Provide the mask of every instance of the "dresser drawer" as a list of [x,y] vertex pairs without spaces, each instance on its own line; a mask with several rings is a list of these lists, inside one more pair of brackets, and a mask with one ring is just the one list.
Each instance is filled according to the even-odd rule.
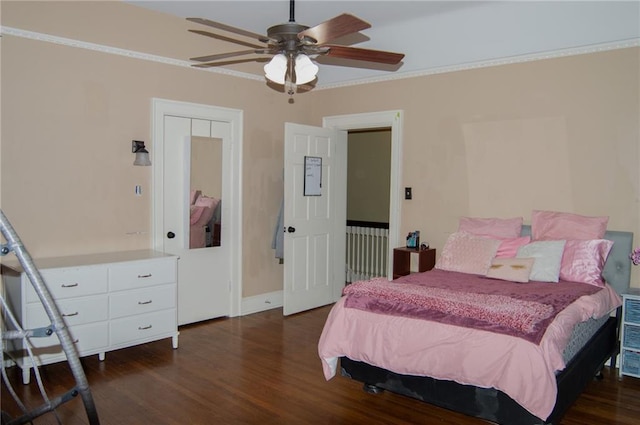
[[[80,357],[86,353],[96,353],[108,346],[108,326],[107,322],[102,322],[85,325],[75,326],[69,328],[69,333],[80,355]],[[62,359],[66,357],[59,342],[57,335],[52,335],[51,337],[45,338],[30,338],[33,349],[34,355],[36,355],[39,363],[44,364],[49,363],[58,357]]]
[[624,335],[622,339],[622,343],[624,348],[629,348],[637,350],[640,350],[640,325],[636,325],[624,324],[623,331]]
[[109,268],[109,287],[111,291],[116,291],[134,289],[149,286],[176,282],[176,264],[175,260],[164,260],[153,260],[134,262],[123,264],[114,265]]
[[117,318],[139,314],[148,313],[154,311],[172,308],[176,307],[176,284],[168,284],[136,290],[118,292],[110,295],[109,309],[111,318]]
[[633,323],[640,324],[640,299],[625,299],[624,306],[624,321]]
[[171,309],[146,314],[113,320],[109,323],[110,337],[110,345],[116,345],[123,344],[139,340],[149,340],[157,336],[167,334],[175,334],[176,330],[176,309]]
[[[108,300],[107,295],[100,295],[73,299],[63,299],[55,302],[67,326],[72,326],[108,320]],[[32,328],[46,326],[52,322],[46,313],[43,305],[39,303],[31,303],[27,305],[27,319],[26,328]]]
[[[82,267],[80,268],[50,269],[41,271],[42,277],[53,298],[57,300],[61,299],[91,295],[105,293],[107,292],[107,277],[106,268],[102,267]],[[29,279],[26,276],[23,278],[27,280],[27,302],[41,302]]]

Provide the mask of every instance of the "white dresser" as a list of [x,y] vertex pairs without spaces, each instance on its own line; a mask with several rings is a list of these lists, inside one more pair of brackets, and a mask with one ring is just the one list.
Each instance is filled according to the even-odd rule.
[[620,344],[621,363],[619,369],[619,377],[626,375],[640,378],[640,289],[636,288],[630,288],[627,292],[622,294],[623,298],[623,305]]
[[[150,250],[143,250],[52,258],[34,259],[34,263],[40,272],[65,321],[80,356],[99,354],[100,361],[105,359],[105,352],[171,337],[174,350],[178,345],[177,312],[177,257]],[[28,277],[18,262],[11,260],[2,263],[3,290],[10,308],[23,329],[46,327],[51,323]],[[42,365],[67,360],[55,334],[45,338],[31,338],[36,365]],[[7,353],[23,369],[23,383],[29,383],[32,364],[20,341],[7,345]],[[5,324],[10,328],[9,321],[5,319]]]

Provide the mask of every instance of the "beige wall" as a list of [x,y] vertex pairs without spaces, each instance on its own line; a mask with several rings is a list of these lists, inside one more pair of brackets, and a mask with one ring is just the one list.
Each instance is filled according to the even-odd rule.
[[[32,255],[46,257],[72,254],[147,248],[151,247],[151,167],[134,167],[131,140],[146,140],[152,161],[155,154],[150,135],[151,98],[160,98],[242,109],[244,121],[243,179],[244,237],[243,296],[282,290],[282,270],[271,248],[271,239],[283,192],[282,171],[284,120],[309,124],[306,114],[309,95],[297,95],[295,105],[289,105],[287,96],[269,89],[265,83],[202,71],[11,36],[2,36],[2,111],[1,206]],[[168,42],[163,35],[172,19],[116,2],[99,2],[97,13],[90,14],[89,2],[46,3],[45,10],[33,2],[2,2],[2,24],[10,27],[83,39],[96,43],[135,50],[140,47],[122,43],[122,33],[137,26],[152,33],[132,37],[132,45],[160,34],[159,42]],[[106,15],[112,29],[113,39],[100,29]],[[135,197],[135,184],[143,185],[143,197]],[[56,27],[42,16],[55,16]],[[91,32],[92,20],[98,32]]]
[[[523,216],[528,222],[531,208],[561,209],[589,215],[610,215],[610,228],[640,232],[639,199],[639,49],[635,48],[314,92],[296,96],[293,104],[262,82],[11,36],[3,36],[1,71],[2,112],[1,199],[3,209],[34,256],[48,256],[151,247],[151,167],[132,167],[131,139],[150,141],[150,101],[155,97],[241,109],[244,114],[243,188],[244,230],[243,296],[249,296],[282,290],[282,270],[269,246],[282,195],[283,121],[320,125],[322,116],[400,109],[405,111],[402,187],[413,186],[413,201],[403,201],[401,234],[418,227],[423,239],[439,250],[461,215]],[[56,3],[2,2],[2,25],[146,52],[184,58],[208,53],[203,40],[169,36],[187,31],[183,21],[115,2]],[[143,185],[143,197],[134,197],[134,185]],[[148,145],[153,162],[153,146]]]
[[440,250],[449,233],[456,230],[459,217],[465,215],[506,217],[521,216],[529,223],[531,209],[553,209],[589,215],[609,215],[609,229],[640,232],[638,203],[639,185],[639,110],[640,49],[631,48],[613,51],[458,72],[315,93],[315,112],[318,116],[398,109],[405,110],[403,170],[400,186],[413,186],[413,200],[403,201],[401,235],[415,228],[422,229],[422,239]]
[[190,164],[190,190],[200,190],[203,195],[220,199],[222,195],[222,164],[223,157],[222,146],[223,140],[218,138],[198,137],[191,137]]
[[388,223],[389,217],[389,195],[391,164],[391,130],[376,130],[374,131],[350,132],[348,136],[347,215],[347,220],[367,221]]

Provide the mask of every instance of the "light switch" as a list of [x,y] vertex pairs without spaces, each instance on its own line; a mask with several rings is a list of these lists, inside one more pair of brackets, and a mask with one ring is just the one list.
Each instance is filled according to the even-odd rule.
[[411,200],[412,198],[412,188],[410,187],[405,187],[405,199],[407,200]]

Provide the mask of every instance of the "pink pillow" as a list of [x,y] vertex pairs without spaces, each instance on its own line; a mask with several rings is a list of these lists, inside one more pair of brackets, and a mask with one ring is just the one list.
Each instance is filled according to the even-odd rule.
[[500,218],[483,218],[461,217],[459,223],[458,232],[467,232],[475,235],[499,238],[515,238],[520,236],[523,220],[521,217],[517,218],[504,219]]
[[436,263],[435,268],[445,270],[471,274],[485,275],[493,259],[500,244],[499,240],[476,236],[466,232],[457,232],[450,235],[446,242],[441,255]]
[[517,253],[519,247],[526,245],[531,242],[531,236],[523,236],[523,237],[503,239],[500,239],[501,241],[496,254],[496,258],[511,258],[516,257]]
[[190,225],[194,225],[199,222],[203,214],[203,213],[206,209],[206,207],[202,206],[191,206],[190,209]]
[[613,241],[602,239],[596,240],[567,240],[563,254],[560,272],[560,279],[568,281],[585,283],[601,287],[605,285],[602,277],[602,273],[606,260],[613,245]]
[[532,240],[576,240],[574,239],[587,240],[602,239],[606,231],[609,218],[608,216],[589,217],[570,213],[534,210],[532,213],[532,221],[531,225],[532,235]]
[[218,205],[219,201],[218,199],[212,197],[208,197],[203,195],[197,198],[194,205],[198,206],[202,206],[210,208],[212,211],[215,210],[216,206]]

